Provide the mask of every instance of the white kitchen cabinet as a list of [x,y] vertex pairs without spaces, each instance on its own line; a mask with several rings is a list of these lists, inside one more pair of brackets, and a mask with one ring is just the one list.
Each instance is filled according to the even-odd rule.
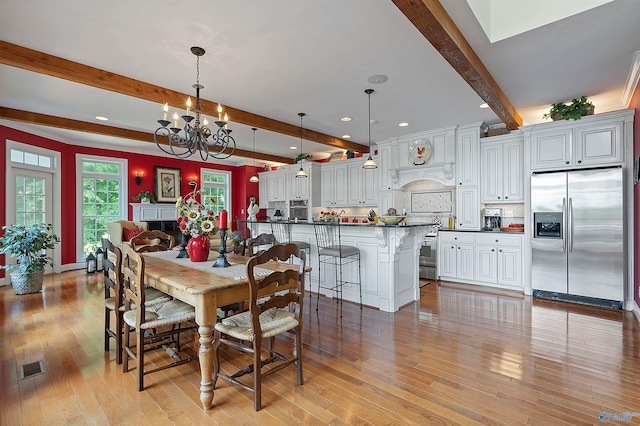
[[474,277],[475,281],[494,284],[510,287],[522,287],[522,235],[506,235],[502,233],[497,234],[479,234],[475,236],[474,255],[474,262],[475,268]]
[[348,178],[346,183],[347,187],[347,203],[349,206],[368,205],[378,205],[378,192],[377,175],[378,169],[363,169],[364,160],[358,161],[350,162],[347,167],[347,172]]
[[472,284],[489,285],[502,288],[523,289],[522,235],[513,235],[504,233],[463,232],[440,231],[438,235],[438,275],[443,279],[463,282]]
[[530,134],[531,158],[531,170],[549,170],[614,165],[620,164],[624,161],[623,144],[623,129],[624,117],[614,114],[610,118],[604,115],[587,116],[578,121],[566,120],[523,128],[526,134]]
[[480,125],[459,129],[456,133],[456,177],[458,186],[469,185],[479,185],[479,153]]
[[393,153],[393,145],[390,143],[387,143],[378,145],[378,157],[377,161],[379,172],[378,171],[379,181],[379,187],[381,191],[393,190],[392,189],[391,169],[395,168]]
[[481,165],[481,181],[482,197],[481,202],[485,203],[498,202],[503,203],[524,201],[523,145],[522,134],[517,134],[504,137],[487,138],[491,141],[482,141],[480,149]]
[[347,186],[348,172],[346,162],[340,162],[336,164],[323,164],[321,171],[322,180],[321,185],[321,206],[326,207],[330,207],[347,206],[348,196],[348,190]]
[[465,230],[480,230],[480,210],[478,188],[477,186],[458,186],[456,192],[457,192],[456,209],[456,229]]
[[259,206],[262,208],[267,208],[269,202],[279,201],[283,202],[287,200],[287,182],[289,174],[287,168],[261,173],[259,175]]
[[438,273],[442,279],[451,279],[472,280],[474,272],[474,256],[473,233],[449,232],[439,232],[438,255]]
[[307,173],[307,178],[298,178],[296,175],[302,165],[296,164],[289,166],[289,175],[288,177],[289,183],[288,187],[289,189],[288,200],[310,200],[310,189],[311,185],[310,183],[313,178],[312,173],[312,168],[310,163],[303,163],[301,168]]

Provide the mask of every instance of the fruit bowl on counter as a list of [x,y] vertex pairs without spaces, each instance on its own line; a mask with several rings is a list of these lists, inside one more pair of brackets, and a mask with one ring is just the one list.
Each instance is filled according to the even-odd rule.
[[406,218],[406,216],[392,216],[386,215],[388,216],[379,216],[379,221],[385,224],[386,225],[397,225],[404,221]]

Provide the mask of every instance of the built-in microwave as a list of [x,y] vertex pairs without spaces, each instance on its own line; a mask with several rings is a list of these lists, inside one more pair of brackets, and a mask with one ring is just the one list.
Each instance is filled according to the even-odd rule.
[[563,238],[562,228],[563,218],[562,212],[534,212],[534,238],[546,238],[559,239]]
[[308,200],[291,200],[289,207],[289,220],[308,220]]

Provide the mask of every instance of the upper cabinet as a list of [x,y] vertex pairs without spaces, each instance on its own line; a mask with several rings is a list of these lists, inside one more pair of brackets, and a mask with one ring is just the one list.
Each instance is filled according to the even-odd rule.
[[[315,200],[315,204],[319,201],[320,193],[320,165],[317,163],[306,161],[300,164],[294,164],[288,166],[289,172],[289,189],[288,200]],[[303,178],[295,177],[301,167],[307,173],[307,177]],[[314,205],[310,201],[309,205]]]
[[346,162],[339,162],[335,163],[328,163],[322,164],[321,171],[321,202],[320,206],[329,207],[346,206],[348,198],[347,195],[347,166]]
[[[579,120],[566,120],[525,127],[522,128],[531,150],[531,170],[537,171],[602,166],[618,165],[624,162],[624,125],[629,114],[624,111],[583,117]],[[629,119],[633,121],[633,113]]]
[[524,202],[523,142],[522,132],[516,131],[507,135],[481,139],[480,146],[481,193],[482,197],[481,202],[485,203],[500,202],[498,203]]
[[466,230],[479,230],[481,223],[480,216],[479,177],[480,147],[480,134],[484,129],[484,122],[460,127],[456,131],[455,145],[456,149],[456,162],[455,166],[456,172],[456,203],[457,229]]
[[369,205],[374,206],[378,204],[378,194],[379,190],[378,169],[363,169],[362,166],[365,161],[363,158],[359,158],[330,163],[326,163],[322,165],[321,200],[321,206],[328,207],[351,207]]
[[259,208],[267,208],[269,202],[280,201],[286,201],[287,193],[286,188],[287,190],[288,171],[285,169],[277,169],[279,170],[259,173]]
[[348,206],[367,205],[377,205],[378,201],[378,168],[374,169],[364,169],[363,166],[365,159],[348,164],[348,178],[347,182],[348,192]]

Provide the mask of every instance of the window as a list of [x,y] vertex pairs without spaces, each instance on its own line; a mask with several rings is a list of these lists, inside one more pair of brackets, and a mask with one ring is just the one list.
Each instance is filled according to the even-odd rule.
[[81,186],[79,190],[79,209],[81,217],[78,222],[80,228],[79,232],[81,239],[79,243],[80,257],[84,256],[89,246],[94,246],[100,244],[103,235],[107,233],[107,228],[106,224],[127,217],[126,195],[127,191],[125,178],[126,164],[125,160],[109,159],[85,156],[79,158],[78,164]]
[[205,208],[212,210],[216,215],[222,210],[226,210],[231,218],[231,193],[230,186],[231,174],[228,172],[202,169],[202,178],[201,201]]

